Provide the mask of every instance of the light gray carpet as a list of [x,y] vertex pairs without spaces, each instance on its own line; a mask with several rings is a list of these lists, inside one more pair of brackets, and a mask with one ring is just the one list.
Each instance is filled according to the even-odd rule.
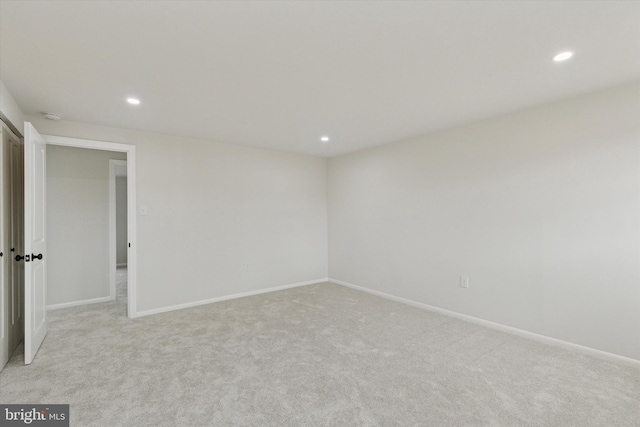
[[22,355],[15,355],[0,376],[0,401],[4,403],[70,403],[72,426],[552,426],[640,426],[640,370],[561,350],[332,284],[318,284],[131,320],[125,317],[124,301],[51,311],[50,332],[32,366],[22,366]]

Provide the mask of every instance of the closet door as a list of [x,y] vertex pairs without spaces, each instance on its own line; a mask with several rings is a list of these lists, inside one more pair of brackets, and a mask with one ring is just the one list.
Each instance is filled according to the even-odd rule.
[[23,144],[19,138],[11,134],[9,150],[11,173],[10,213],[9,244],[12,251],[7,262],[9,266],[9,296],[10,300],[9,317],[9,348],[10,354],[23,339],[24,329],[24,261],[16,261],[16,255],[24,255],[24,200],[23,196],[24,186],[24,157]]
[[3,124],[0,128],[0,200],[1,204],[0,213],[0,370],[4,367],[8,360],[9,356],[9,331],[8,327],[9,321],[10,302],[9,295],[9,259],[10,255],[9,242],[9,236],[10,232],[9,227],[10,207],[9,203],[10,187],[10,174],[11,170],[9,162],[10,158],[8,154],[10,142],[6,131]]
[[23,339],[24,285],[23,239],[24,233],[23,202],[23,178],[24,164],[23,146],[19,138],[3,123],[0,128],[0,239],[0,371],[7,362],[15,349]]

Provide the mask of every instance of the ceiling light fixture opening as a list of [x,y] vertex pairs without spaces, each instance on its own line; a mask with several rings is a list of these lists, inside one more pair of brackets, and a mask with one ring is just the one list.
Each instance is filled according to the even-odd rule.
[[327,136],[323,136],[319,139],[323,142],[327,142],[331,139]]
[[130,97],[129,99],[128,97],[126,101],[130,104],[134,105],[138,105],[142,102],[138,99],[134,98]]
[[565,51],[567,52],[563,52],[556,54],[553,58],[553,60],[556,62],[560,62],[565,61],[572,57],[573,56],[573,52],[569,51]]

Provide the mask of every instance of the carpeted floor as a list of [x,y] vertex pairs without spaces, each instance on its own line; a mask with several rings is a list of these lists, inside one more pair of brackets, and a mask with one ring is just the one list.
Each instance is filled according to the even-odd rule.
[[607,362],[544,345],[336,285],[325,283],[207,305],[133,320],[125,318],[125,300],[51,311],[49,333],[32,366],[24,366],[18,351],[0,375],[0,403],[70,403],[72,426],[492,426],[640,426],[640,370]]

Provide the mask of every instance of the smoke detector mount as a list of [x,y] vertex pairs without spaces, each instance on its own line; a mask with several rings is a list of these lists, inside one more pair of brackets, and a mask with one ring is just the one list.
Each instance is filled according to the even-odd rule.
[[57,121],[61,120],[61,115],[56,113],[46,112],[47,113],[43,113],[45,118],[49,120]]

